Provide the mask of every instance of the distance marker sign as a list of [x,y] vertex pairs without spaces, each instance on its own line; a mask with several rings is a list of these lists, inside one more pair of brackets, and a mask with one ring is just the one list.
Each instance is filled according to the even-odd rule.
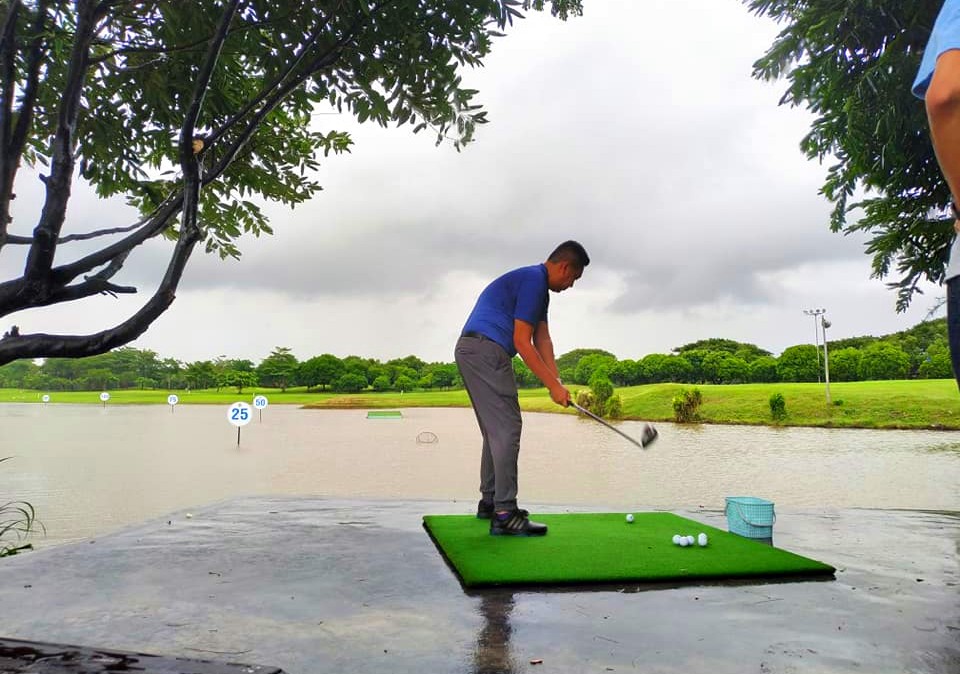
[[227,414],[228,422],[237,427],[237,444],[240,445],[240,428],[250,422],[252,416],[251,411],[251,407],[247,402],[234,402],[228,409]]
[[268,406],[268,401],[267,397],[261,394],[257,394],[253,399],[253,404],[255,408],[259,411],[259,419],[262,423],[262,410]]

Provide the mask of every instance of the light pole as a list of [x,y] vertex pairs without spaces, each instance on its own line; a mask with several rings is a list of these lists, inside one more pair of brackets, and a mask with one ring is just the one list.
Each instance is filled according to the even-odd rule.
[[831,327],[831,323],[823,317],[821,319],[821,324],[823,331],[824,363],[825,371],[826,401],[829,406],[831,402],[829,383],[830,383],[829,376],[828,351],[827,344],[826,329]]
[[813,309],[803,310],[803,313],[813,317],[815,329],[815,345],[817,357],[817,373],[818,383],[821,383],[820,373],[819,332],[818,317],[826,313],[826,309],[821,308],[817,309]]

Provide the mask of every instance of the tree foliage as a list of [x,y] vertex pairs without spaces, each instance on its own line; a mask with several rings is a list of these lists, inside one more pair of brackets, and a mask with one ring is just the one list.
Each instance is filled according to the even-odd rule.
[[832,162],[821,191],[834,206],[829,227],[837,233],[866,232],[869,236],[866,252],[872,256],[872,275],[877,278],[897,277],[887,285],[896,290],[898,312],[906,309],[923,279],[942,282],[953,233],[953,220],[946,211],[951,195],[940,174],[927,129],[924,107],[909,91],[942,0],[907,2],[900,0],[742,0],[753,11],[785,25],[780,34],[754,66],[754,76],[767,80],[784,79],[789,83],[780,103],[806,107],[816,116],[800,147],[808,158]]
[[[438,143],[448,139],[457,149],[472,140],[476,126],[487,121],[474,90],[462,83],[462,70],[480,65],[495,41],[527,9],[543,10],[545,0],[193,0],[79,0],[69,3],[50,0],[6,0],[0,10],[0,253],[22,250],[23,274],[0,284],[0,315],[98,296],[136,293],[136,288],[114,281],[138,245],[160,236],[170,240],[169,263],[153,294],[123,322],[89,335],[30,334],[13,325],[0,341],[0,364],[19,358],[85,356],[104,352],[137,338],[172,304],[184,270],[196,245],[223,256],[239,256],[238,236],[272,232],[261,205],[270,201],[295,206],[320,190],[315,171],[319,157],[350,150],[349,134],[314,122],[313,113],[322,106],[385,126],[410,124],[414,131],[432,130]],[[95,222],[82,223],[80,234],[62,233],[75,179],[89,183],[101,197],[122,197],[139,210],[142,218],[126,227],[99,230]],[[23,223],[10,221],[20,166],[37,166],[47,192],[43,205]],[[550,10],[561,19],[581,12],[580,0],[551,0]],[[97,241],[99,248],[70,251],[78,241]]]

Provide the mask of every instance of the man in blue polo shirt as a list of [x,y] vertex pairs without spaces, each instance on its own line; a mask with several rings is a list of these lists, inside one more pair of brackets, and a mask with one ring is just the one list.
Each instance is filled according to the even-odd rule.
[[455,349],[455,358],[476,415],[483,439],[481,463],[481,499],[478,505],[477,518],[491,518],[490,535],[534,536],[547,534],[547,525],[530,521],[527,511],[519,508],[517,502],[518,482],[517,469],[522,423],[512,359],[517,353],[549,390],[551,398],[557,405],[568,406],[571,395],[560,381],[547,321],[549,298],[548,291],[561,292],[573,286],[590,262],[584,247],[574,240],[559,245],[543,264],[519,268],[502,275],[487,286],[480,296],[464,327]]
[[[954,229],[960,232],[960,152],[960,0],[945,0],[936,20],[912,89],[914,94],[925,100],[933,145],[943,175],[952,195],[951,207],[955,220]],[[955,237],[951,249],[945,279],[947,290],[947,313],[948,335],[953,366],[955,376],[960,384],[960,237]]]

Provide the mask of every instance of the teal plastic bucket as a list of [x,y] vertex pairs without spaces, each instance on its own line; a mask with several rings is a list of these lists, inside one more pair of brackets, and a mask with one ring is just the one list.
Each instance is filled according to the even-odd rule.
[[761,498],[746,496],[739,496],[735,497],[726,497],[725,513],[728,525],[728,530],[732,533],[749,538],[772,542],[773,534],[773,526],[776,520],[773,502]]

